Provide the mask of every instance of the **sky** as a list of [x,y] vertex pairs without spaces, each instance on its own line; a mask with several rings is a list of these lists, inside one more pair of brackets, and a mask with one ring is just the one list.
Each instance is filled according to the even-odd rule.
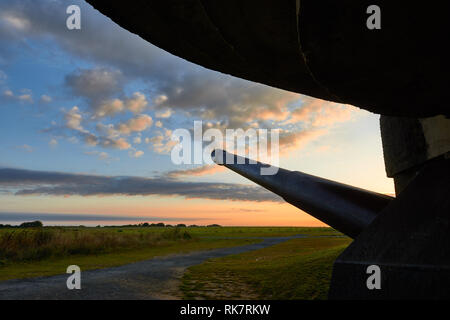
[[[280,167],[300,171],[379,192],[394,194],[393,182],[385,174],[379,127],[379,116],[349,105],[337,104],[243,80],[198,66],[164,51],[122,28],[84,2],[49,0],[36,1],[2,0],[0,4],[0,149],[0,223],[18,223],[36,218],[47,224],[119,224],[143,222],[237,225],[318,226],[322,223],[237,174],[217,165],[176,165],[171,159],[171,152],[176,142],[170,139],[175,129],[193,130],[194,121],[203,121],[204,128],[214,128],[223,132],[227,129],[263,128],[280,132]],[[81,30],[68,30],[66,8],[73,3],[81,7]]]

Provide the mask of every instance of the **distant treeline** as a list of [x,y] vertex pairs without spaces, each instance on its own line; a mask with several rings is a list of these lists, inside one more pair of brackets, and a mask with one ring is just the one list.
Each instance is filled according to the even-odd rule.
[[13,226],[8,224],[6,225],[0,224],[0,228],[30,228],[43,227],[43,223],[40,221],[34,221],[32,222],[25,222],[21,224],[18,226]]
[[[144,222],[146,223],[133,224],[117,226],[104,226],[105,228],[130,227],[179,227],[177,228],[186,227],[205,227],[193,224],[192,225],[180,224],[173,225],[169,224],[165,224],[161,222],[159,223],[150,223]],[[217,224],[211,224],[206,226],[207,227],[221,227],[221,225]],[[99,227],[101,226],[96,226]]]
[[[195,225],[195,224],[187,226],[186,224],[177,224],[175,225],[165,224],[161,222],[159,223],[150,223],[144,222],[146,223],[133,224],[113,226],[104,226],[104,228],[115,228],[138,227],[179,227],[177,228],[186,227],[202,227],[204,226]],[[43,223],[40,221],[35,221],[31,222],[25,222],[17,226],[18,225],[0,224],[0,228],[32,228],[43,227]],[[220,225],[216,224],[211,224],[206,226],[207,227],[221,227]],[[99,228],[102,226],[98,225],[97,227]],[[83,226],[78,226],[81,227],[85,227]]]

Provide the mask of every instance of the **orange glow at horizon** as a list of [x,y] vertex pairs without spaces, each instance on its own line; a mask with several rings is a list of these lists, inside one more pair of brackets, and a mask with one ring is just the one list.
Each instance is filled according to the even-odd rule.
[[[74,196],[70,197],[51,197],[51,201],[46,201],[45,197],[23,196],[8,199],[8,203],[11,207],[10,212],[14,212],[13,207],[17,207],[16,202],[20,202],[22,208],[21,212],[75,214],[99,214],[119,216],[142,217],[142,222],[158,222],[194,224],[200,225],[217,224],[228,226],[326,226],[325,224],[297,208],[287,203],[213,200],[197,199],[186,199],[179,197],[166,197],[162,198],[151,196],[145,197],[141,196],[91,197]],[[155,216],[161,219],[150,219]],[[132,221],[133,225],[139,221]]]

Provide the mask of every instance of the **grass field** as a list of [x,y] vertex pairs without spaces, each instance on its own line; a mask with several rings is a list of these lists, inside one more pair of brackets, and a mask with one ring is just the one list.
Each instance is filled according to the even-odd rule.
[[196,299],[244,298],[281,299],[316,299],[326,297],[333,259],[351,242],[348,238],[336,237],[342,235],[330,228],[272,227],[200,227],[178,228],[110,227],[106,228],[66,227],[46,227],[26,229],[0,229],[0,281],[4,280],[61,274],[65,272],[68,265],[76,264],[83,270],[111,267],[148,259],[158,256],[242,245],[259,242],[261,237],[276,237],[303,234],[311,237],[295,239],[264,249],[207,261],[200,265],[189,268],[182,279],[180,290],[183,298]]
[[326,299],[332,270],[332,265],[337,256],[350,243],[351,239],[344,237],[323,237],[318,238],[305,238],[295,239],[270,247],[237,255],[210,260],[200,265],[190,267],[182,278],[181,290],[185,299]]

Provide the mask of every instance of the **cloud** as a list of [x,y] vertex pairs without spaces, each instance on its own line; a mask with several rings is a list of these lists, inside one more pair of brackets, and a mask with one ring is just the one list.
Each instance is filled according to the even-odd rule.
[[32,103],[33,101],[31,94],[23,94],[17,97],[20,101],[29,102],[27,103]]
[[138,144],[140,144],[142,142],[141,137],[138,136],[133,139],[133,143]]
[[[328,126],[351,119],[350,107],[327,102],[244,80],[202,68],[165,52],[119,26],[84,2],[76,0],[72,3],[81,6],[83,18],[83,30],[95,30],[95,32],[71,32],[65,28],[65,6],[63,2],[50,0],[34,1],[22,0],[0,5],[0,60],[7,55],[7,50],[29,50],[24,45],[23,39],[41,40],[50,39],[69,55],[97,66],[93,68],[79,68],[65,77],[65,84],[73,94],[86,100],[88,104],[87,110],[82,104],[83,117],[90,120],[131,112],[138,115],[149,109],[155,111],[155,118],[174,118],[174,113],[184,121],[181,126],[196,118],[211,122],[211,128],[225,129],[272,128],[283,128],[284,137],[281,141],[287,148],[304,146],[304,141],[321,137],[314,129],[318,127],[326,131]],[[90,145],[96,145],[129,149],[129,144],[119,136],[139,132],[134,124],[120,118],[123,122],[112,124],[104,137],[91,130],[83,134],[82,139]],[[174,144],[161,134],[147,140],[152,144],[152,150],[158,153],[167,153]],[[124,95],[133,80],[143,87],[129,96]],[[155,126],[162,127],[162,122],[156,122]],[[166,127],[172,123],[167,120]],[[301,122],[303,126],[295,126]]]
[[152,118],[148,115],[142,114],[130,119],[124,123],[119,123],[119,124],[115,126],[116,130],[122,134],[126,134],[127,135],[133,132],[140,132],[145,130],[151,127],[153,122]]
[[102,136],[100,145],[107,148],[112,148],[122,150],[126,150],[130,148],[131,148],[131,146],[127,141],[125,138],[114,139],[104,138]]
[[74,106],[69,111],[65,113],[64,118],[66,122],[66,127],[74,130],[83,132],[85,131],[81,124],[83,120],[83,118],[78,107]]
[[187,73],[182,76],[177,77],[171,82],[160,86],[160,92],[168,98],[157,106],[160,110],[164,110],[169,107],[173,110],[180,110],[188,113],[194,117],[198,117],[207,120],[218,120],[228,128],[248,128],[251,121],[284,121],[289,115],[288,104],[300,100],[300,95],[293,93],[221,74],[209,72],[199,71]]
[[14,96],[13,92],[10,90],[6,90],[3,92],[3,96],[10,98],[13,98]]
[[125,109],[124,102],[119,99],[113,99],[109,100],[104,100],[99,103],[99,104],[95,106],[95,116],[98,117],[110,116],[116,114],[116,113],[124,111]]
[[58,145],[58,141],[54,138],[53,138],[49,141],[49,145],[52,147],[56,147]]
[[297,108],[292,111],[288,120],[284,122],[285,124],[290,123],[304,122],[312,126],[321,127],[332,125],[339,122],[343,122],[351,120],[356,108],[346,105],[338,104],[318,99],[307,97],[303,98],[303,104],[301,107]]
[[8,99],[13,99],[22,102],[33,103],[33,100],[31,92],[29,89],[24,89],[20,90],[24,93],[18,95],[13,93],[13,91],[7,89],[3,91],[3,96]]
[[177,178],[187,176],[200,176],[213,174],[219,172],[225,171],[225,167],[216,165],[206,165],[204,166],[203,166],[191,169],[183,170],[177,170],[171,171],[166,174],[167,177],[173,178]]
[[24,31],[29,29],[30,27],[30,22],[26,17],[18,15],[13,12],[12,12],[5,11],[0,14],[0,18],[2,22],[3,25],[12,29],[20,31]]
[[124,216],[116,215],[90,214],[70,214],[48,213],[21,213],[15,212],[11,213],[7,212],[0,212],[0,221],[5,222],[30,221],[38,220],[43,222],[48,221],[65,221],[69,222],[76,221],[181,221],[197,220],[200,218],[166,217],[144,216],[143,217],[122,215]]
[[157,111],[155,115],[158,118],[169,118],[172,114],[172,110],[168,108],[168,109],[160,111]]
[[148,105],[148,102],[144,94],[143,94],[139,92],[134,92],[132,98],[127,99],[125,103],[126,109],[129,110],[134,113],[140,113],[145,110]]
[[144,155],[144,152],[139,150],[134,151],[130,152],[130,156],[134,158],[138,158]]
[[42,94],[40,101],[43,103],[50,103],[52,100],[53,99],[49,96],[44,94],[43,96]]
[[104,176],[64,173],[7,168],[0,168],[0,185],[16,195],[53,195],[57,196],[76,195],[82,196],[107,195],[144,196],[148,195],[171,196],[181,196],[187,198],[197,198],[223,200],[252,201],[263,201],[282,202],[281,198],[258,186],[227,183],[199,182],[191,182],[179,181],[162,177],[155,178]]
[[171,139],[172,130],[165,129],[165,133],[157,132],[156,136],[155,136],[151,138],[146,137],[145,141],[147,144],[151,144],[150,149],[159,154],[169,154],[172,149],[178,142]]
[[[113,94],[121,92],[124,79],[141,79],[150,84],[151,91],[154,95],[154,107],[161,111],[161,115],[168,116],[167,108],[189,112],[192,116],[223,121],[230,128],[244,128],[249,120],[281,120],[286,118],[288,114],[286,103],[299,99],[300,95],[239,79],[202,68],[165,52],[133,34],[121,28],[87,4],[79,1],[75,1],[81,8],[85,23],[84,27],[97,32],[87,32],[71,33],[68,38],[68,31],[63,28],[66,16],[59,14],[64,8],[64,4],[54,1],[28,1],[26,6],[11,4],[7,7],[0,8],[20,16],[34,26],[13,39],[18,41],[24,37],[39,38],[52,38],[65,50],[75,56],[99,63],[106,67],[91,69],[80,69],[65,79],[73,93],[91,100],[96,106],[103,100],[109,100]],[[144,103],[130,102],[129,109],[140,113]]]
[[100,160],[109,160],[110,158],[109,154],[105,152],[95,151],[86,151],[88,152],[84,152],[84,154],[89,155],[95,156]]
[[87,98],[92,101],[97,101],[110,96],[122,89],[123,79],[121,71],[108,68],[95,68],[93,69],[78,69],[73,73],[66,76],[65,81],[67,85],[75,95]]
[[279,139],[280,150],[280,154],[285,154],[290,151],[300,149],[307,145],[310,142],[326,134],[328,130],[320,129],[308,129],[310,130],[305,130],[294,132],[281,132]]
[[34,148],[26,144],[23,145],[15,147],[20,150],[22,150],[26,152],[29,152],[30,153],[34,151]]
[[131,144],[124,138],[114,138],[101,136],[97,136],[94,134],[87,132],[81,132],[80,135],[85,143],[89,146],[96,146],[98,145],[105,148],[109,148],[122,150],[126,150],[131,148]]
[[90,106],[94,113],[94,118],[99,118],[107,116],[113,116],[117,113],[122,112],[128,110],[134,113],[140,113],[146,109],[148,105],[148,102],[145,95],[139,92],[134,92],[132,97],[126,98],[126,97],[122,100],[118,98],[107,99],[99,100],[92,100]]
[[127,110],[136,114],[144,111],[148,106],[148,102],[146,96],[140,92],[134,92],[130,98],[123,95],[124,77],[120,70],[109,68],[101,68],[97,67],[92,69],[79,69],[72,73],[66,76],[65,84],[75,96],[84,98],[88,103],[89,111],[94,119],[96,118],[111,117]]

